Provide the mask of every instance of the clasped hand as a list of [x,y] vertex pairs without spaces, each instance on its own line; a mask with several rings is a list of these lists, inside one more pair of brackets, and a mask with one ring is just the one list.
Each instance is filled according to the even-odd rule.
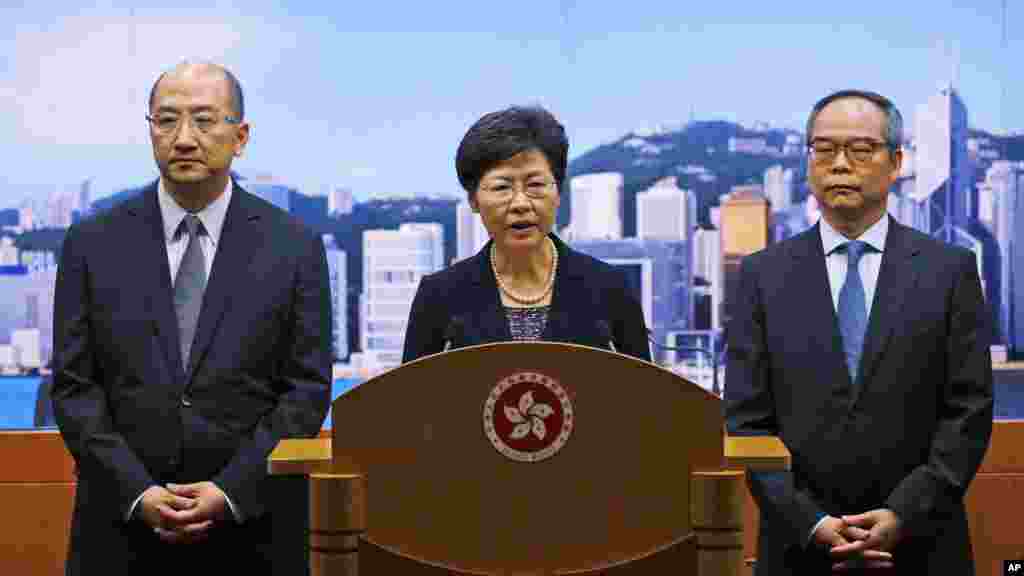
[[893,557],[891,551],[899,540],[901,533],[901,523],[898,517],[893,511],[886,509],[876,509],[861,514],[837,518],[830,516],[826,518],[814,533],[814,540],[820,545],[828,547],[830,556],[833,561],[833,572],[839,572],[856,568],[879,569],[893,568]]
[[206,481],[185,485],[169,484],[165,487],[159,486],[152,486],[144,492],[138,506],[138,512],[141,518],[165,543],[191,543],[206,539],[213,524],[224,519],[227,506],[225,494],[212,482]]

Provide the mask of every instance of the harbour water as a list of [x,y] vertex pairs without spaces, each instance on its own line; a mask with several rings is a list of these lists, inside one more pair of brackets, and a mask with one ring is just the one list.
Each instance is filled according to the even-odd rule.
[[[37,406],[37,398],[40,376],[0,376],[0,430],[23,429],[34,429]],[[1021,372],[1001,374],[997,372],[994,381],[995,407],[994,414],[996,419],[1024,419],[1024,379]],[[337,378],[333,381],[331,401],[365,380],[361,378]],[[330,427],[331,416],[329,411],[324,423],[324,427]],[[698,382],[706,387],[710,387],[710,377]],[[724,381],[724,374],[720,374],[720,383]]]
[[[8,429],[35,429],[35,418],[40,377],[36,376],[0,376],[0,430]],[[334,380],[332,388],[332,401],[339,396],[361,382],[361,379],[349,378],[340,378]],[[325,426],[330,426],[330,411],[325,419]]]

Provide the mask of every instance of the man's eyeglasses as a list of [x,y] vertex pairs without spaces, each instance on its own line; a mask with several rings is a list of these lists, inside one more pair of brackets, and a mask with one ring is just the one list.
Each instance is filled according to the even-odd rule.
[[545,197],[556,189],[555,182],[543,180],[532,180],[527,182],[522,186],[515,185],[512,182],[502,181],[481,185],[480,190],[488,196],[496,200],[503,201],[509,200],[513,198],[518,190],[522,189],[523,193],[529,198],[536,199],[540,199]]
[[869,139],[854,139],[841,144],[830,140],[816,138],[810,142],[809,147],[815,162],[823,164],[832,163],[838,155],[840,150],[844,150],[847,157],[854,162],[863,163],[869,162],[880,148],[889,146],[886,142]]
[[[210,113],[201,113],[193,115],[184,115],[188,118],[192,128],[204,134],[210,133],[222,123],[231,124],[238,124],[239,120],[233,117],[228,116],[220,117]],[[154,116],[147,115],[146,118],[157,132],[163,135],[166,135],[177,132],[181,125],[182,115],[167,113],[161,113]]]

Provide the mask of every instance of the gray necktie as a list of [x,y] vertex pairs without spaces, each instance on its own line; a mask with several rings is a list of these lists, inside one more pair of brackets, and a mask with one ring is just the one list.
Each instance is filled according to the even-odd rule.
[[174,303],[178,322],[181,348],[182,364],[187,371],[190,353],[200,312],[206,281],[206,269],[205,258],[200,245],[199,236],[205,233],[202,223],[195,214],[187,214],[178,229],[178,234],[188,234],[188,244],[178,270],[174,284]]
[[867,307],[865,291],[859,271],[859,262],[861,257],[871,246],[861,241],[851,241],[838,248],[846,251],[848,259],[847,274],[839,296],[838,311],[840,328],[847,365],[852,382],[856,385],[867,325]]

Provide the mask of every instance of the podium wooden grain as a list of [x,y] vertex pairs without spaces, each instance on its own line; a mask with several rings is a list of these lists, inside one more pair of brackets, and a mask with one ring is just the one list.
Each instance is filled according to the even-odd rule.
[[[426,357],[376,377],[350,390],[334,402],[331,440],[282,441],[268,462],[270,473],[310,474],[311,571],[316,575],[437,574],[740,574],[742,569],[744,486],[742,467],[785,468],[788,456],[777,439],[725,439],[721,400],[668,370],[627,356],[571,344],[534,342],[489,344]],[[496,451],[483,431],[483,412],[486,399],[499,380],[518,371],[535,371],[557,380],[572,400],[575,428],[562,450],[544,461],[516,462]]]

